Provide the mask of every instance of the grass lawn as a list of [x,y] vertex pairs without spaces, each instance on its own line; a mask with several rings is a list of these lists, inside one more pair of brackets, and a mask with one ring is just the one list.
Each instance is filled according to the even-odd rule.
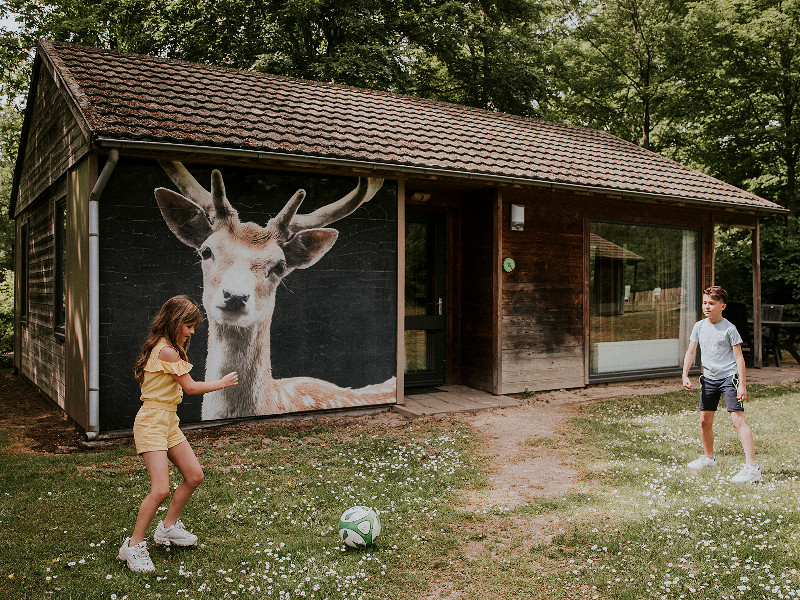
[[[728,482],[744,460],[728,415],[719,411],[716,424],[718,468],[693,474],[683,466],[700,453],[696,393],[684,392],[601,401],[581,406],[566,433],[528,443],[529,452],[557,453],[584,474],[572,493],[509,510],[466,512],[458,508],[465,491],[482,488],[487,481],[479,436],[457,420],[418,421],[387,428],[355,421],[352,426],[293,431],[265,423],[253,435],[195,444],[207,477],[184,513],[182,521],[202,539],[196,549],[151,548],[156,574],[134,574],[115,559],[119,543],[132,529],[135,510],[148,489],[147,473],[132,449],[69,455],[20,454],[11,433],[0,429],[0,598],[145,598],[312,598],[316,599],[515,598],[800,598],[800,428],[797,417],[800,387],[752,388],[747,407],[765,480],[753,486]],[[342,510],[357,503],[378,508],[384,528],[378,542],[365,551],[343,550],[335,529]]]

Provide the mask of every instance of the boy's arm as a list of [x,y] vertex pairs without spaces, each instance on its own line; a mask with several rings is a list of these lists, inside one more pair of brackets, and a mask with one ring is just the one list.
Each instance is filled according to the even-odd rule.
[[739,376],[739,384],[737,390],[737,399],[741,402],[745,401],[747,397],[746,382],[745,361],[743,355],[741,344],[737,344],[732,346]]
[[698,346],[697,342],[692,341],[691,340],[686,352],[683,363],[683,388],[687,390],[691,390],[693,386],[689,377],[688,373],[695,360],[696,350]]

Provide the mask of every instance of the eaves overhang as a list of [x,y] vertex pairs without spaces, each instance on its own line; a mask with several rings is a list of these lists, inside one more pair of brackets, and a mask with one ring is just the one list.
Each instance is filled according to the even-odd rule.
[[765,206],[691,197],[606,187],[582,185],[531,178],[505,176],[469,171],[413,166],[396,163],[368,161],[343,158],[213,146],[137,140],[130,140],[96,137],[93,144],[100,149],[115,149],[141,154],[175,154],[188,157],[197,156],[216,156],[236,160],[259,161],[325,168],[344,168],[368,174],[372,172],[384,175],[388,173],[422,177],[430,177],[490,183],[511,187],[532,187],[542,189],[569,191],[576,193],[601,195],[621,199],[666,203],[677,205],[702,207],[763,216],[787,214],[789,210],[778,205]]

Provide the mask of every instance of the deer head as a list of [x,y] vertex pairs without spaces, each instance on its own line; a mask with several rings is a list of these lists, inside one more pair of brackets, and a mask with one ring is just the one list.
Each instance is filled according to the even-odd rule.
[[296,214],[305,196],[305,190],[298,190],[278,214],[263,227],[251,222],[240,223],[237,212],[227,198],[221,173],[217,170],[212,171],[210,192],[198,183],[181,162],[159,162],[182,194],[163,188],[156,188],[155,196],[166,223],[179,240],[197,250],[201,260],[203,275],[203,303],[210,322],[233,327],[250,327],[270,320],[274,306],[276,289],[282,279],[294,270],[308,268],[320,260],[336,242],[338,230],[324,227],[350,214],[375,195],[382,185],[383,179],[360,179],[357,187],[343,198],[308,214]]

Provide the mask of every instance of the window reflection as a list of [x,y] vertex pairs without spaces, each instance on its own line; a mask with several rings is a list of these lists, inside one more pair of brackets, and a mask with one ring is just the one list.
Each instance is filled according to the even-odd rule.
[[698,295],[698,270],[699,234],[697,230],[613,223],[593,222],[590,226],[590,373],[599,374],[659,368],[678,367],[685,351],[689,333],[697,317]]

